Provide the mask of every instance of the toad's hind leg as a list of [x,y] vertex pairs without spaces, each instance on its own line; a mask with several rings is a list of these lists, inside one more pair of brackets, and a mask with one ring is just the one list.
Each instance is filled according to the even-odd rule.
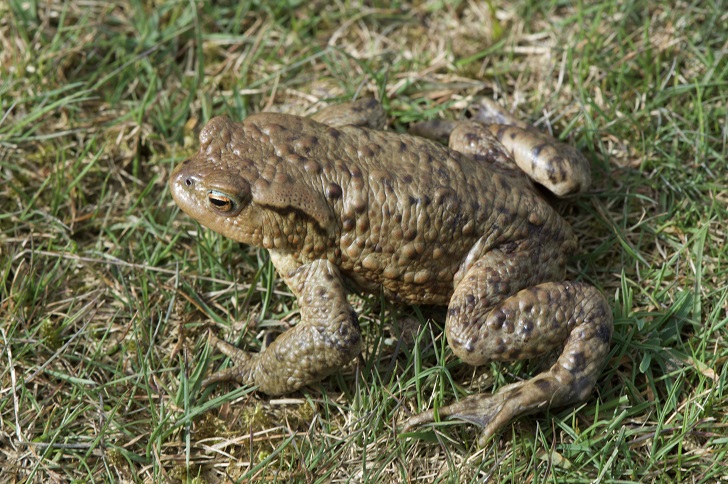
[[510,152],[519,168],[533,180],[539,183],[559,197],[571,195],[585,191],[591,183],[591,172],[588,160],[575,148],[541,133],[534,128],[512,116],[492,100],[480,98],[473,120],[485,126],[505,147]]
[[[414,124],[409,130],[414,134],[434,139],[449,139],[449,146],[457,151],[479,157],[501,171],[510,172],[515,168],[559,197],[576,194],[585,191],[591,183],[591,172],[589,162],[577,149],[540,132],[526,123],[517,119],[492,100],[481,98],[473,108],[475,112],[471,120],[465,121],[432,120]],[[509,156],[504,159],[502,152],[507,152]]]
[[[548,370],[531,379],[506,386],[494,394],[478,394],[440,409],[437,413],[440,417],[454,417],[484,426],[483,440],[488,438],[515,416],[582,400],[590,394],[607,356],[613,328],[611,311],[605,298],[592,286],[582,283],[559,282],[542,284],[523,290],[499,303],[494,308],[478,308],[477,298],[465,290],[455,294],[449,310],[446,329],[449,343],[457,355],[467,363],[481,365],[491,360],[508,361],[531,358],[548,352],[563,345],[563,351],[555,364]],[[409,419],[405,425],[405,429],[435,420],[435,412],[431,410]]]

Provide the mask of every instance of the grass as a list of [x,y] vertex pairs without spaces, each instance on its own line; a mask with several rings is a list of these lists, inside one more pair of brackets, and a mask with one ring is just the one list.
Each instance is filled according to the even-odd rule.
[[[128,481],[264,481],[716,482],[728,480],[728,282],[727,227],[728,14],[722,2],[663,4],[607,0],[574,6],[559,2],[294,2],[102,2],[10,1],[0,4],[0,471],[9,482]],[[569,267],[569,278],[587,280],[606,292],[615,313],[615,335],[609,362],[591,398],[581,405],[515,420],[484,447],[477,447],[478,429],[465,425],[428,426],[403,439],[397,425],[411,413],[533,374],[534,364],[493,365],[476,370],[457,363],[444,342],[441,325],[416,309],[394,306],[375,295],[351,298],[360,314],[366,348],[359,360],[324,382],[283,398],[270,398],[230,384],[200,391],[199,377],[224,360],[209,353],[206,330],[256,349],[262,332],[295,323],[298,309],[262,251],[242,246],[200,228],[175,207],[165,185],[172,167],[196,150],[196,131],[214,114],[239,118],[266,109],[307,115],[324,104],[372,93],[383,100],[392,129],[404,131],[409,122],[431,117],[458,117],[476,95],[493,96],[539,127],[579,147],[592,161],[596,177],[590,194],[557,205],[580,237],[581,251]]]

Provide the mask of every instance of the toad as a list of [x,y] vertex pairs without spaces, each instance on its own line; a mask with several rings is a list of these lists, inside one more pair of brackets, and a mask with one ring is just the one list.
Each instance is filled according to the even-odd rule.
[[[591,181],[588,161],[575,149],[542,134],[484,99],[472,119],[458,122],[436,121],[416,125],[410,135],[383,130],[385,115],[377,101],[366,99],[326,109],[309,118],[275,113],[256,113],[238,124],[225,117],[215,117],[200,131],[200,152],[175,168],[168,185],[179,208],[203,225],[237,241],[269,250],[271,261],[297,299],[301,320],[259,353],[247,352],[215,338],[215,346],[233,360],[234,366],[210,376],[203,384],[232,379],[270,395],[286,394],[326,377],[359,355],[362,342],[357,316],[347,299],[347,288],[383,294],[401,304],[446,306],[445,335],[454,354],[469,365],[521,360],[561,351],[555,364],[535,377],[500,388],[495,394],[476,394],[435,411],[424,412],[405,421],[405,429],[446,416],[483,425],[485,439],[515,416],[552,406],[564,406],[588,398],[607,356],[613,329],[611,308],[602,294],[588,283],[564,281],[566,260],[578,245],[572,229],[544,198],[536,183],[560,197],[584,191]],[[449,148],[430,138],[449,137]]]

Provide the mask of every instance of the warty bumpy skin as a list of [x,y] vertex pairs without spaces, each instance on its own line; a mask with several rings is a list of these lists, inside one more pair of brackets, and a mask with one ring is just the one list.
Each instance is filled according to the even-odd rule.
[[[224,117],[213,118],[201,131],[199,154],[176,167],[169,184],[173,197],[182,210],[210,229],[244,243],[268,249],[274,265],[296,297],[301,311],[300,322],[259,353],[249,353],[215,339],[216,347],[233,358],[236,365],[209,378],[204,384],[230,379],[249,384],[270,395],[286,394],[329,375],[360,354],[361,340],[357,318],[346,297],[345,284],[404,303],[447,306],[446,335],[455,354],[469,364],[529,359],[563,347],[559,360],[546,372],[490,394],[475,395],[439,410],[438,415],[454,417],[484,425],[486,438],[516,415],[587,398],[607,357],[612,333],[612,314],[606,299],[591,285],[564,281],[566,259],[578,246],[571,228],[541,196],[533,180],[560,195],[586,190],[590,180],[588,162],[574,149],[541,134],[485,102],[474,122],[425,122],[412,130],[429,137],[450,136],[450,148],[423,137],[378,130],[386,117],[374,100],[364,100],[325,110],[311,118],[272,113],[254,114],[238,124]],[[407,420],[405,429],[438,418],[431,410]]]

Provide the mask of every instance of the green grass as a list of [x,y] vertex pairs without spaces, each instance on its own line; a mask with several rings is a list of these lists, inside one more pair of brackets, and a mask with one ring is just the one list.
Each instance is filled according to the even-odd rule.
[[[2,481],[260,481],[589,482],[715,482],[728,479],[728,254],[725,247],[728,228],[728,60],[728,16],[723,2],[654,6],[652,2],[591,2],[578,8],[559,2],[480,3],[476,2],[219,2],[40,2],[12,0],[0,4],[0,468]],[[606,292],[615,313],[615,334],[609,363],[587,403],[513,421],[499,437],[478,448],[476,427],[446,424],[421,428],[408,438],[399,437],[399,424],[411,413],[533,374],[535,364],[495,365],[476,370],[458,363],[444,343],[441,325],[415,308],[397,307],[376,296],[354,297],[367,346],[360,359],[326,381],[284,398],[270,398],[230,384],[199,391],[199,377],[224,360],[208,352],[207,330],[257,350],[260,332],[296,323],[297,305],[261,250],[245,247],[200,228],[176,208],[165,185],[172,167],[196,150],[196,131],[213,115],[226,114],[239,119],[262,109],[309,115],[322,105],[370,93],[383,99],[392,129],[405,130],[408,122],[439,116],[458,118],[475,95],[493,96],[539,127],[579,147],[592,161],[595,174],[591,193],[557,205],[580,237],[581,251],[569,267],[569,278],[587,280]]]

